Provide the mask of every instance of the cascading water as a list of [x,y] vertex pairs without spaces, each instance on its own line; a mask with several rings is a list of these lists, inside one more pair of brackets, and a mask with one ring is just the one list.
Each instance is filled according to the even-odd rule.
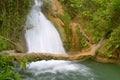
[[41,11],[40,6],[41,8],[42,4],[41,2],[37,2],[37,0],[35,0],[35,4],[32,9],[29,15],[28,16],[25,29],[26,30],[26,34],[25,35],[28,47],[28,52],[40,52],[55,53],[65,53],[65,51],[63,47],[63,45],[60,38],[58,33],[56,29],[54,27],[52,23],[48,20],[47,19]]
[[[35,1],[35,5],[32,8],[29,14],[28,14],[26,23],[25,30],[26,31],[25,36],[28,48],[28,53],[34,52],[38,52],[53,53],[61,53],[65,54],[65,50],[64,50],[62,42],[59,35],[57,31],[54,27],[52,23],[47,19],[41,11],[42,2],[37,0],[33,0]],[[27,65],[28,67],[28,71],[27,69],[26,73],[31,73],[36,77],[32,77],[35,79],[32,79],[29,77],[25,79],[30,80],[56,80],[58,79],[54,76],[53,78],[53,75],[64,73],[64,75],[68,76],[71,75],[70,72],[78,72],[82,75],[84,76],[91,77],[92,75],[92,73],[90,73],[90,69],[87,67],[86,66],[74,63],[75,62],[60,60],[51,60],[47,61],[43,60],[44,61],[33,62]],[[35,78],[37,77],[35,76],[41,76],[39,77]],[[48,76],[45,76],[46,75]]]

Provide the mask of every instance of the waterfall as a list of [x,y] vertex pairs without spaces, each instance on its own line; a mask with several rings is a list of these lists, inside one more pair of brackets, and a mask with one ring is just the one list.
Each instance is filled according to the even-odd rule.
[[41,9],[41,7],[43,3],[37,0],[33,0],[35,1],[35,5],[32,8],[29,14],[28,13],[25,29],[25,36],[28,48],[28,53],[35,52],[39,52],[54,53],[65,53],[65,50],[64,50],[62,42],[59,35],[57,31],[53,25],[45,16],[42,12]]
[[[28,48],[28,53],[36,52],[53,53],[61,53],[65,54],[65,50],[64,50],[62,42],[58,32],[57,31],[53,25],[45,16],[42,12],[41,10],[42,2],[37,0],[33,0],[35,1],[35,5],[32,8],[29,14],[28,13],[25,29],[25,36]],[[43,60],[41,61],[33,62],[29,64],[27,64],[28,68],[27,73],[31,73],[36,77],[40,78],[35,80],[46,80],[44,76],[49,73],[54,75],[55,74],[63,73],[71,71],[73,72],[75,71],[80,73],[85,76],[91,75],[89,68],[83,65],[79,65],[70,61],[58,60],[49,60],[47,61]],[[47,80],[54,80],[55,77],[49,76],[50,79]],[[34,80],[28,78],[24,80]],[[68,75],[69,77],[69,74]],[[40,76],[42,77],[39,77]]]

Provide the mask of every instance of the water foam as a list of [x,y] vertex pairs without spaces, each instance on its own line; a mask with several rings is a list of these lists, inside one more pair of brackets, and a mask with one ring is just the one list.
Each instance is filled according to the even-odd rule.
[[77,64],[73,62],[69,61],[59,60],[51,60],[47,61],[43,60],[44,61],[33,62],[27,65],[29,68],[28,72],[33,73],[35,74],[33,75],[39,75],[45,73],[51,73],[55,74],[60,73],[66,73],[70,71],[70,72],[74,72],[78,73],[78,71],[81,75],[86,76],[90,76],[94,75],[89,72],[91,72],[90,68],[87,67],[81,64]]

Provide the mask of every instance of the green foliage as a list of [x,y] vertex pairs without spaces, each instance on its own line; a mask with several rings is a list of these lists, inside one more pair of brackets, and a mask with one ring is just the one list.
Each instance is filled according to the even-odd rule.
[[64,46],[67,52],[68,50],[69,52],[70,47],[71,49],[72,43],[69,41],[65,42],[64,41]]
[[111,34],[110,38],[109,39],[113,47],[118,48],[120,48],[120,37],[117,36],[120,36],[120,25],[118,28],[114,29],[112,33]]
[[43,11],[47,13],[52,14],[52,10],[53,12],[52,7],[52,1],[50,0],[43,0],[43,6],[42,7]]
[[20,59],[19,63],[20,61],[20,68],[24,70],[25,69],[27,68],[26,65],[28,62],[28,58],[26,57],[22,59]]
[[71,41],[72,39],[71,40],[72,36],[72,31],[69,25],[64,26],[65,28],[65,32],[67,41],[64,43],[66,50],[69,51],[69,49],[70,49],[72,45]]
[[[27,0],[2,0],[4,1],[0,1],[0,35],[5,37],[6,38],[7,38],[13,41],[19,41],[19,39],[22,35],[22,31],[25,23],[26,17],[27,14],[31,5],[31,1]],[[0,48],[0,50],[10,49],[7,47],[14,48],[11,46],[7,46],[10,45],[9,43],[0,38],[0,45],[1,43]]]
[[8,58],[8,56],[4,55],[0,55],[0,80],[22,80],[17,72],[15,72],[13,68],[14,68],[14,65],[13,67],[11,63],[13,62],[13,60]]
[[85,38],[79,28],[77,29],[77,33],[80,39],[81,40],[79,45],[83,46],[81,47],[84,48],[88,47],[88,45]]
[[6,41],[1,38],[0,39],[0,51],[4,50],[2,49],[6,50],[10,49],[10,46],[7,41]]
[[70,15],[72,19],[76,14],[77,13],[79,12],[79,8],[81,7],[80,1],[78,0],[59,0],[63,3],[61,4],[65,4],[63,5],[68,8],[64,8],[66,9],[66,13],[67,11]]
[[[120,37],[119,39],[120,33],[120,0],[60,0],[62,4],[63,4],[65,8],[64,8],[68,13],[71,17],[71,18],[75,18],[77,14],[80,14],[81,15],[84,22],[84,27],[86,28],[87,32],[92,39],[93,43],[98,43],[100,39],[100,38],[104,36],[105,38],[109,40],[109,44],[108,44],[103,48],[105,48],[104,51],[101,52],[105,54],[104,55],[110,56],[114,56],[113,53],[113,49],[118,50],[120,49]],[[84,39],[81,41],[85,41]],[[116,52],[115,50],[114,52]]]
[[71,20],[71,16],[67,13],[65,13],[62,18],[62,19],[65,24],[69,24]]
[[117,56],[113,55],[113,50],[112,43],[111,45],[109,40],[105,40],[103,46],[101,46],[101,47],[98,51],[99,54],[97,55],[100,55],[110,57],[115,57]]
[[64,12],[64,15],[59,14],[55,15],[60,18],[64,23],[66,25],[68,25],[70,23],[71,19],[71,18],[70,14],[66,12],[65,14]]

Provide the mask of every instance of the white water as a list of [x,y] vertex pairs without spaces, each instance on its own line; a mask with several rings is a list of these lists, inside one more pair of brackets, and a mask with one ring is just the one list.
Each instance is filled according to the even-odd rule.
[[26,33],[25,35],[28,48],[28,51],[29,53],[34,52],[40,52],[55,53],[65,53],[65,50],[64,50],[62,42],[59,35],[57,31],[54,27],[52,23],[48,20],[47,19],[41,11],[40,6],[41,8],[42,3],[38,2],[36,1],[38,0],[35,0],[35,4],[32,8],[32,9],[27,18],[26,26],[25,27]]
[[[62,42],[59,35],[57,31],[54,27],[52,23],[47,19],[41,11],[41,9],[42,3],[40,1],[36,0],[33,1],[35,1],[35,5],[32,8],[29,14],[28,15],[25,28],[26,31],[25,36],[27,43],[28,49],[28,53],[34,52],[38,52],[53,53],[61,53],[65,54],[65,50],[64,50]],[[48,72],[52,73],[56,73],[58,72],[63,73],[69,71],[74,71],[72,72],[76,71],[80,73],[85,76],[91,76],[92,74],[91,72],[90,74],[90,69],[87,67],[83,65],[77,64],[70,61],[58,60],[51,60],[47,61],[43,60],[44,61],[33,62],[28,65],[27,65],[29,69],[28,70],[27,72],[33,73],[35,75],[39,75],[39,74]]]

